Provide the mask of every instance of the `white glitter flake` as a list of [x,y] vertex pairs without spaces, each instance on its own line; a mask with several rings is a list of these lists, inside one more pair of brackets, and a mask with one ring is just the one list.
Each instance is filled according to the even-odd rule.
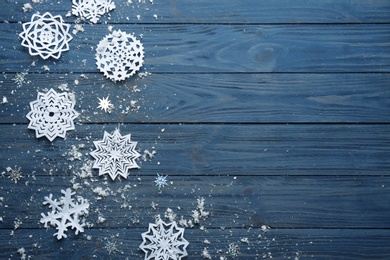
[[38,92],[37,100],[30,102],[31,111],[26,116],[30,121],[28,128],[35,130],[37,139],[45,135],[51,142],[57,137],[65,138],[66,132],[75,129],[73,120],[79,116],[79,113],[74,110],[74,102],[71,101],[66,92],[58,94],[54,89],[50,89],[46,94]]
[[93,166],[94,169],[99,169],[99,176],[101,175],[108,174],[113,181],[119,175],[126,179],[128,176],[128,171],[133,168],[141,168],[137,165],[136,160],[140,155],[135,149],[138,142],[131,141],[131,136],[130,134],[123,136],[120,133],[118,129],[116,129],[113,134],[111,134],[104,132],[103,140],[99,141],[93,141],[96,149],[89,154],[95,159]]
[[100,17],[106,13],[110,12],[116,8],[115,3],[111,0],[72,0],[72,14],[76,16],[81,16],[79,17],[85,18],[89,20],[93,23],[97,23]]
[[179,228],[176,222],[174,221],[168,224],[159,219],[156,224],[149,224],[148,232],[142,233],[143,242],[140,246],[140,249],[145,252],[145,260],[154,259],[168,260],[171,259],[180,259],[188,255],[186,249],[189,244],[189,242],[183,237],[185,228]]
[[167,176],[163,176],[158,173],[157,172],[157,176],[155,181],[154,181],[158,187],[160,189],[166,186],[164,185],[167,185]]
[[72,37],[69,33],[70,25],[64,23],[61,15],[54,16],[47,12],[42,15],[36,14],[32,15],[31,21],[23,24],[23,32],[18,35],[22,38],[22,46],[29,48],[30,55],[34,56],[38,55],[45,59],[52,57],[57,59],[61,56],[62,52],[69,50],[69,43],[72,39]]
[[96,63],[99,70],[104,73],[105,76],[115,82],[124,80],[133,75],[142,67],[144,60],[143,44],[133,35],[117,30],[119,31],[114,31],[100,41],[96,49]]
[[112,110],[114,106],[112,104],[110,100],[108,100],[108,96],[107,98],[103,98],[103,99],[98,98],[99,102],[99,104],[98,108],[102,108],[100,109],[103,110],[107,113],[108,112],[109,114]]

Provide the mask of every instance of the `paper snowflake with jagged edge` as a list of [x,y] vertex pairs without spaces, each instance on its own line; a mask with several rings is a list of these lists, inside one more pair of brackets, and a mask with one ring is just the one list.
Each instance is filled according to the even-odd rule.
[[47,215],[41,213],[42,219],[41,217],[40,222],[47,228],[49,224],[52,226],[56,226],[57,232],[52,236],[57,236],[57,239],[65,238],[68,236],[64,233],[69,229],[75,229],[75,233],[77,236],[79,232],[84,232],[84,223],[80,223],[80,217],[88,214],[89,203],[85,200],[79,196],[78,203],[73,201],[75,200],[71,196],[76,194],[73,192],[69,188],[65,190],[61,190],[62,195],[59,201],[56,199],[53,200],[53,195],[51,194],[45,197],[44,205],[49,205],[49,208],[51,208],[51,212],[48,212]]
[[45,136],[52,142],[57,137],[65,138],[66,132],[75,129],[73,120],[79,116],[79,113],[74,110],[75,103],[71,101],[66,92],[62,93],[58,93],[51,88],[46,94],[38,92],[37,100],[30,102],[31,111],[26,116],[30,121],[28,128],[35,130],[36,136],[38,138]]
[[118,81],[122,81],[133,75],[142,67],[144,60],[143,44],[133,35],[117,30],[119,31],[114,31],[100,41],[96,49],[96,63],[99,70],[104,73],[105,76],[115,82]]
[[118,175],[126,179],[128,176],[128,170],[135,168],[141,168],[136,164],[136,159],[140,157],[140,155],[135,149],[138,142],[131,141],[131,136],[130,134],[122,136],[117,128],[112,134],[108,134],[105,130],[103,140],[99,141],[94,141],[94,143],[96,150],[92,151],[90,154],[95,160],[92,167],[95,169],[99,169],[99,176],[106,174],[108,174],[113,181]]
[[168,260],[171,259],[180,259],[188,255],[186,249],[189,243],[184,237],[184,228],[179,228],[176,222],[174,221],[168,224],[167,224],[160,219],[159,218],[155,224],[149,223],[149,227],[147,232],[143,233],[142,234],[143,243],[140,245],[140,249],[145,252],[145,260],[154,259]]
[[45,59],[52,57],[57,59],[61,56],[62,52],[69,50],[69,43],[72,39],[72,37],[69,33],[70,25],[64,23],[61,15],[54,16],[48,12],[47,12],[42,15],[36,14],[33,15],[30,22],[23,23],[23,32],[18,35],[23,39],[21,45],[29,48],[30,55],[34,56],[38,55]]
[[116,8],[115,3],[111,0],[72,0],[72,14],[76,16],[81,16],[79,17],[85,18],[89,20],[93,23],[97,23],[100,17]]

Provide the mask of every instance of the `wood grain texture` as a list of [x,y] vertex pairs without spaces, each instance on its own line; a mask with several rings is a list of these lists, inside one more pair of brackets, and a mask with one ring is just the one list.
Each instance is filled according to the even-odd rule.
[[[375,175],[380,176],[389,174],[390,160],[390,145],[389,125],[330,125],[324,124],[272,125],[268,124],[260,125],[225,125],[217,124],[185,125],[144,124],[106,125],[98,124],[76,125],[76,131],[68,131],[66,141],[59,139],[51,143],[44,138],[36,140],[35,133],[24,125],[1,125],[3,133],[0,137],[0,148],[7,156],[0,158],[0,165],[9,166],[18,165],[28,172],[36,171],[40,175],[48,175],[41,169],[52,170],[60,175],[76,162],[68,161],[72,146],[85,145],[79,149],[85,159],[91,158],[87,153],[94,149],[93,141],[102,140],[104,131],[112,132],[116,127],[120,127],[122,134],[132,133],[132,139],[139,142],[138,147],[142,153],[146,149],[151,150],[155,147],[157,154],[151,163],[143,164],[140,172],[155,175],[157,171],[163,174],[187,176],[200,175],[288,175]],[[29,160],[20,160],[21,156]]]
[[[143,34],[142,42],[145,48],[145,64],[142,71],[157,72],[191,73],[202,72],[303,72],[390,72],[390,25],[350,25],[346,26],[334,25],[319,26],[307,25],[261,25],[181,25],[137,25],[131,26],[119,24],[113,28],[119,30],[133,32],[137,35]],[[32,72],[42,72],[42,66],[47,65],[52,72],[68,73],[73,72],[96,72],[95,57],[95,49],[100,40],[109,33],[107,25],[85,25],[85,34],[79,34],[70,42],[71,51],[65,52],[59,60],[44,60],[28,55],[28,49],[20,45],[18,35],[22,29],[20,24],[3,24],[0,28],[0,39],[2,43],[0,55],[0,67],[2,71],[11,72],[16,72],[28,69]],[[30,66],[34,62],[35,66]]]
[[[58,74],[30,74],[25,77],[26,82],[19,90],[13,79],[16,74],[4,74],[0,91],[0,97],[6,96],[9,103],[0,105],[1,123],[27,123],[26,115],[30,110],[29,103],[37,98],[37,91],[42,92],[46,89],[53,88],[59,91],[58,86],[67,84],[70,92],[75,93],[76,109],[82,113],[78,121],[82,123],[116,123],[120,122],[127,123],[137,122],[156,123],[274,123],[286,122],[293,123],[319,122],[326,123],[346,122],[353,123],[388,123],[390,119],[390,74],[384,74],[153,74],[143,78],[135,77],[118,84],[104,78],[103,74],[69,74],[65,76]],[[98,98],[108,97],[116,108],[111,113],[105,113],[98,108]],[[136,101],[135,105],[131,106],[131,101]],[[134,85],[139,91],[134,91]]]
[[[292,1],[286,0],[264,0],[260,1],[242,0],[224,0],[223,5],[216,1],[198,0],[155,0],[153,5],[147,0],[134,0],[132,5],[125,1],[115,1],[117,9],[100,18],[100,22],[119,23],[234,23],[317,23],[389,23],[390,3],[385,0],[377,0],[373,1],[367,0],[352,1],[344,0],[311,1],[299,0]],[[42,13],[49,10],[54,14],[60,14],[69,22],[74,22],[77,17],[73,16],[65,18],[67,12],[71,10],[71,1],[60,0],[53,2],[45,2],[38,4],[34,4],[32,12],[23,13],[23,2],[5,1],[0,11],[0,17],[8,22],[28,21],[32,13],[38,11]],[[152,16],[157,15],[157,20]],[[140,15],[140,21],[136,18]]]

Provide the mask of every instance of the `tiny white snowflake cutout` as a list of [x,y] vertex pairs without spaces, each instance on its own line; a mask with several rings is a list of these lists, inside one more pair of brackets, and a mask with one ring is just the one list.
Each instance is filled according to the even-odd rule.
[[103,140],[99,141],[93,141],[96,149],[90,153],[95,160],[93,166],[94,169],[99,169],[99,176],[101,175],[108,174],[113,181],[119,175],[126,179],[128,176],[128,171],[133,168],[141,168],[136,164],[136,159],[140,157],[140,155],[135,149],[138,142],[131,141],[131,136],[130,134],[123,136],[120,133],[118,129],[116,129],[113,134],[111,134],[104,132]]
[[158,173],[157,172],[157,176],[155,181],[154,181],[158,187],[160,189],[166,186],[164,185],[167,185],[167,176],[163,176]]
[[38,55],[45,59],[52,57],[57,59],[61,56],[62,52],[69,50],[69,43],[72,39],[72,37],[69,33],[70,25],[64,23],[61,15],[54,16],[47,12],[42,15],[36,14],[33,15],[30,22],[23,23],[23,32],[18,35],[23,39],[21,45],[29,48],[30,55],[34,56]]
[[58,94],[54,89],[50,89],[47,93],[42,93],[38,92],[37,100],[30,102],[31,111],[26,116],[30,121],[28,128],[35,130],[36,136],[38,138],[45,136],[52,142],[57,137],[65,138],[66,132],[75,129],[73,120],[79,116],[79,113],[74,110],[75,103],[71,101],[66,92]]
[[145,260],[154,259],[168,260],[171,259],[180,259],[188,255],[186,249],[189,243],[184,237],[184,228],[179,228],[176,222],[174,221],[168,224],[167,224],[160,219],[155,224],[149,223],[149,227],[147,232],[143,233],[142,234],[143,243],[140,245],[140,249],[145,252]]
[[96,51],[96,63],[99,70],[104,73],[105,76],[115,82],[124,80],[133,75],[140,69],[144,62],[143,57],[144,59],[143,45],[135,36],[119,30],[118,31],[114,31],[101,40],[98,45]]
[[115,3],[111,0],[72,0],[72,13],[73,15],[88,19],[93,23],[97,23],[100,17],[116,8]]
[[61,190],[62,195],[59,201],[56,199],[53,200],[53,195],[51,194],[45,197],[44,205],[49,205],[49,208],[51,208],[51,212],[48,212],[47,215],[41,213],[42,218],[40,220],[41,224],[42,222],[47,229],[49,223],[52,226],[56,226],[57,231],[54,235],[59,240],[64,237],[65,238],[68,236],[64,233],[69,229],[67,228],[75,229],[76,236],[80,232],[84,232],[84,224],[80,224],[79,221],[80,221],[79,217],[88,214],[89,203],[84,200],[83,198],[79,198],[79,203],[75,202],[72,196],[76,193],[71,191],[69,188],[65,190]]
[[113,108],[113,106],[110,100],[108,100],[108,96],[107,98],[103,98],[103,99],[98,98],[99,102],[99,104],[98,108],[102,108],[100,109],[105,111],[110,113]]

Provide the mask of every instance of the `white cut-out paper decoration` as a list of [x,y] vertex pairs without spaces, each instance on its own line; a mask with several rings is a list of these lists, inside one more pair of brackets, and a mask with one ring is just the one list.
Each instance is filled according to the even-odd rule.
[[114,31],[100,41],[96,49],[96,63],[99,70],[104,73],[105,76],[115,82],[124,80],[133,75],[142,67],[144,60],[143,44],[133,35],[117,30],[119,31]]
[[30,102],[31,111],[26,116],[30,121],[28,128],[35,130],[36,136],[38,138],[45,136],[52,142],[57,137],[65,138],[66,132],[75,129],[73,120],[79,116],[79,113],[74,110],[75,103],[71,101],[66,92],[62,93],[57,93],[55,90],[51,89],[46,93],[38,92],[37,100]]
[[72,37],[69,33],[70,25],[64,23],[61,15],[54,16],[48,12],[47,12],[42,15],[36,14],[33,15],[30,22],[23,23],[23,32],[18,35],[23,39],[21,45],[29,48],[30,55],[34,56],[38,55],[45,59],[52,57],[57,59],[61,56],[62,52],[69,50],[69,43],[72,39]]
[[111,0],[72,0],[72,14],[76,16],[81,16],[79,17],[85,18],[89,20],[93,23],[97,23],[100,17],[116,8],[115,3]]
[[168,224],[167,224],[160,219],[155,224],[149,223],[149,227],[147,232],[143,233],[142,234],[143,243],[140,245],[140,249],[145,252],[145,260],[154,259],[161,259],[165,260],[174,259],[180,259],[188,255],[186,249],[189,243],[184,237],[184,228],[179,228],[176,222],[174,221]]
[[128,170],[135,168],[141,168],[136,164],[136,159],[140,157],[140,155],[135,149],[138,142],[131,141],[131,136],[130,134],[122,136],[117,128],[112,134],[108,134],[105,130],[103,140],[99,141],[93,141],[96,149],[89,154],[95,159],[93,166],[94,169],[99,169],[99,176],[106,174],[108,174],[113,181],[119,175],[126,179],[128,176]]
[[59,201],[56,199],[53,200],[53,195],[51,194],[45,197],[44,205],[49,205],[49,208],[51,208],[51,212],[48,212],[47,215],[41,213],[42,218],[40,220],[41,224],[42,222],[47,229],[48,225],[55,226],[58,231],[54,235],[59,240],[64,237],[65,238],[68,236],[64,233],[69,229],[75,229],[76,236],[80,232],[84,232],[84,223],[79,224],[80,217],[88,214],[89,203],[81,197],[78,200],[79,203],[75,202],[72,196],[76,193],[71,191],[69,188],[65,190],[61,190],[62,195]]

